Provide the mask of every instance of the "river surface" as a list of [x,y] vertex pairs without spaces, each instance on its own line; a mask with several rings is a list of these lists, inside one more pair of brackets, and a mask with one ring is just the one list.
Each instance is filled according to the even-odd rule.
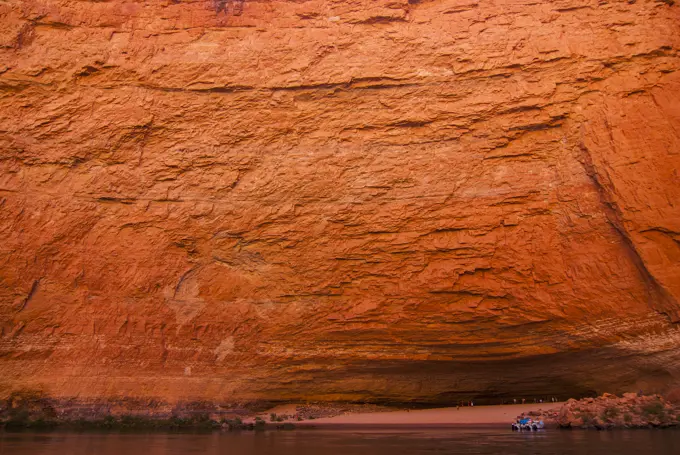
[[531,455],[535,454],[576,455],[621,455],[680,454],[680,430],[644,430],[588,431],[548,430],[536,433],[514,433],[504,428],[457,428],[450,429],[315,429],[283,431],[191,433],[164,433],[72,432],[58,431],[37,433],[29,432],[0,432],[0,455],[125,455],[129,454],[152,455],[214,455],[218,454],[239,455],[336,455],[355,454],[378,455],[449,454],[486,454]]

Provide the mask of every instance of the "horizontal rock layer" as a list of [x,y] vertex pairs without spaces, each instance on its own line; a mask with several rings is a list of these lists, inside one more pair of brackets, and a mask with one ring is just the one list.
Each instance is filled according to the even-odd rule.
[[34,389],[51,396],[93,399],[123,396],[166,400],[331,400],[447,402],[462,397],[555,395],[630,390],[663,391],[680,382],[680,23],[680,7],[668,1],[376,0],[243,1],[173,0],[126,1],[6,0],[0,9],[0,393]]

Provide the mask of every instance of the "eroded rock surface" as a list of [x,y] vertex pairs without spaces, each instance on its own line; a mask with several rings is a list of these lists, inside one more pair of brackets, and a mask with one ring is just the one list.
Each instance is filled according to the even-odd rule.
[[557,419],[558,425],[563,428],[604,429],[621,428],[660,428],[675,427],[680,425],[680,408],[670,403],[660,396],[640,396],[634,393],[625,393],[622,397],[606,394],[600,397],[577,400],[571,399],[560,408]]
[[599,391],[663,391],[680,381],[680,54],[680,7],[672,2],[571,0],[528,2],[517,0],[122,1],[6,0],[0,10],[0,391],[38,390],[50,396],[92,399],[125,396],[166,400],[354,400],[445,402],[462,397],[562,395]]

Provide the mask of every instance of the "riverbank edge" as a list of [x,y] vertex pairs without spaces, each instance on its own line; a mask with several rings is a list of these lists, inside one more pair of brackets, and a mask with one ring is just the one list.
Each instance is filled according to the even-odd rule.
[[[626,394],[622,397],[606,394],[601,397],[567,401],[563,403],[545,403],[417,409],[391,408],[377,405],[349,403],[279,404],[272,408],[270,403],[262,402],[239,404],[217,404],[205,402],[189,402],[172,405],[153,401],[137,401],[129,399],[100,401],[56,400],[37,393],[14,393],[6,400],[0,401],[0,429],[51,429],[116,431],[120,430],[163,431],[241,431],[315,429],[442,428],[484,426],[508,426],[520,415],[544,421],[548,429],[593,429],[597,430],[680,427],[680,409],[657,395],[649,396]],[[626,418],[632,413],[634,418]]]

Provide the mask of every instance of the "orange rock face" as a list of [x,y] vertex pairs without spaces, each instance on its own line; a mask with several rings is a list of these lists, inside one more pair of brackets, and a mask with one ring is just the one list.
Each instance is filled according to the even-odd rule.
[[246,1],[170,0],[84,2],[64,0],[7,0],[0,5],[0,392],[37,389],[56,397],[104,398],[122,396],[176,400],[352,400],[445,402],[459,397],[524,396],[631,390],[662,391],[680,382],[680,9],[670,1],[373,0]]

